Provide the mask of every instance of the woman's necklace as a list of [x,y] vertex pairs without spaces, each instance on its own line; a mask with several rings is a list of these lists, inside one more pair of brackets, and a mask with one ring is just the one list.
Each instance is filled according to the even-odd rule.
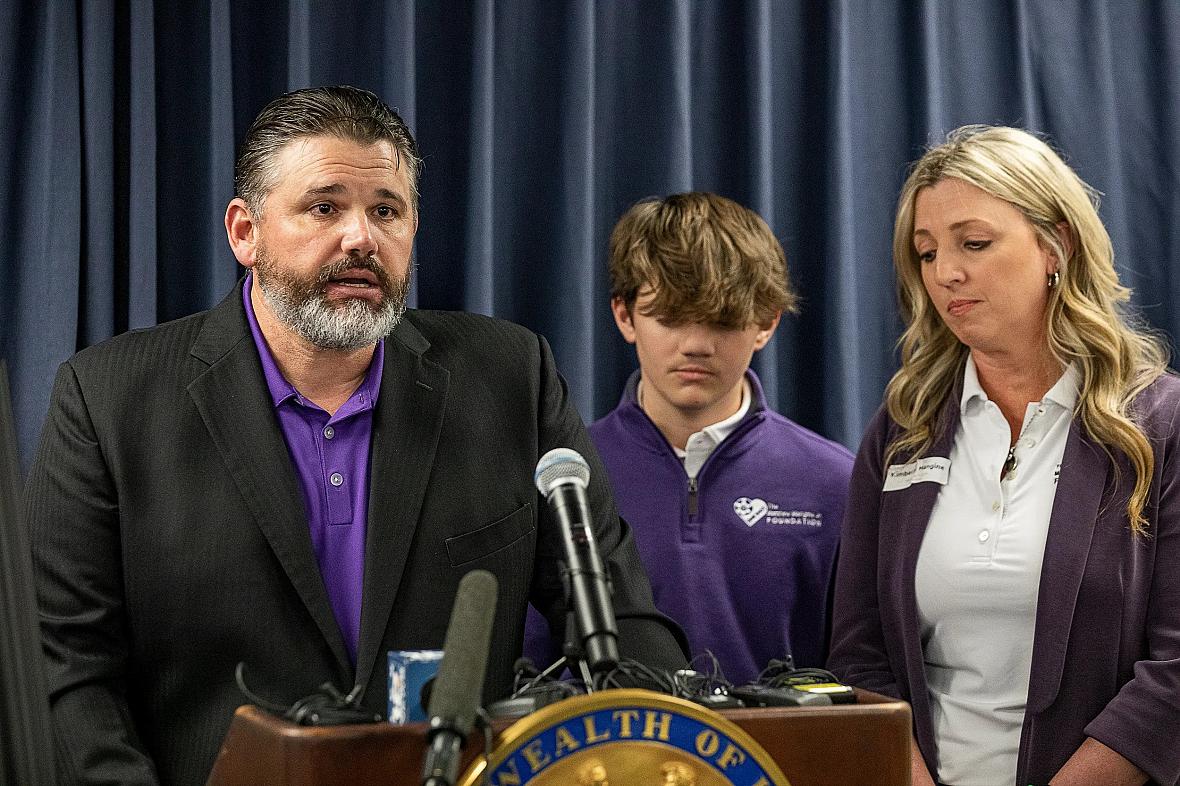
[[1029,418],[1023,424],[1018,436],[1011,444],[1001,470],[1001,482],[1005,479],[1015,470],[1019,463],[1018,459],[1015,452],[1018,445],[1031,425],[1043,411],[1043,407],[1039,405]]

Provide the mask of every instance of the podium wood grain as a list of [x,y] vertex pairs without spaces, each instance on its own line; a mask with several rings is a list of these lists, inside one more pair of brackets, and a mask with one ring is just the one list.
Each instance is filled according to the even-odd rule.
[[[424,750],[425,724],[378,724],[325,727],[298,727],[250,705],[237,710],[208,782],[210,786],[386,786],[418,783]],[[815,707],[725,710],[720,713],[752,736],[771,755],[794,786],[909,786],[910,711],[907,704],[858,690],[858,704]],[[481,736],[474,733],[463,751],[463,771],[483,749]],[[512,722],[496,721],[493,728],[499,733]]]

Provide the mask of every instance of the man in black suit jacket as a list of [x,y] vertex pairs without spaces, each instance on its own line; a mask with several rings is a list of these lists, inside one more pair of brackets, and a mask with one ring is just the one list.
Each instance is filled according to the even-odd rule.
[[[571,446],[591,463],[590,497],[598,543],[612,577],[622,653],[665,668],[683,665],[682,636],[654,607],[630,532],[615,511],[605,476],[543,339],[518,326],[476,315],[404,310],[417,216],[418,153],[406,125],[374,95],[352,88],[320,88],[287,94],[269,105],[251,127],[234,170],[237,193],[225,216],[230,245],[251,274],[217,308],[84,350],[62,365],[27,493],[60,773],[64,783],[203,784],[240,696],[233,669],[242,660],[254,691],[290,703],[324,682],[364,686],[363,705],[382,712],[386,699],[385,652],[440,647],[457,583],[470,569],[487,568],[499,578],[499,596],[485,697],[506,695],[530,599],[561,630],[566,610],[556,565],[562,554],[558,526],[532,484],[537,459],[552,447]],[[361,421],[360,477],[347,477],[322,461],[332,428],[306,429],[356,411]],[[324,545],[325,532],[359,532],[354,558]],[[330,502],[334,487],[360,489],[357,504]]]

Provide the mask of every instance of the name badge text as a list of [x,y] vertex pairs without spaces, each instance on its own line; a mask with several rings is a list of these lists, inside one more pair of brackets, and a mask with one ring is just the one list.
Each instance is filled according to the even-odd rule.
[[942,457],[929,457],[904,464],[889,465],[883,487],[883,491],[887,492],[905,489],[916,483],[927,482],[933,482],[943,486],[948,482],[950,459]]

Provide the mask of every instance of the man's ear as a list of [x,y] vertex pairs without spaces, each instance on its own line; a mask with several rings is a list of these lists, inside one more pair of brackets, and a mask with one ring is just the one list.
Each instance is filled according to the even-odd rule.
[[630,307],[624,301],[621,297],[612,297],[611,302],[611,309],[617,326],[622,336],[627,343],[634,344],[636,340],[636,335]]
[[241,198],[236,197],[228,204],[224,220],[229,243],[234,254],[239,263],[245,267],[250,268],[256,264],[257,236],[257,221],[246,204]]
[[759,328],[754,345],[754,350],[757,351],[763,348],[771,339],[781,319],[781,311],[775,313],[771,320]]

